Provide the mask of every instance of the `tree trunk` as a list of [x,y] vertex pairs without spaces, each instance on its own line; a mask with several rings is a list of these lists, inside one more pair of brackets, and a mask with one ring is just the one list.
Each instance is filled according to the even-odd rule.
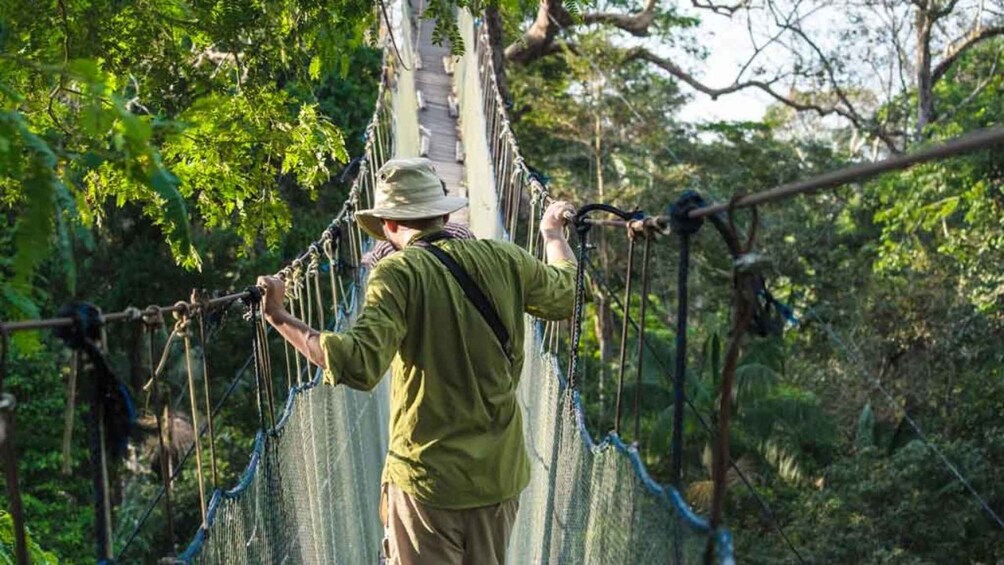
[[917,96],[918,102],[916,132],[916,140],[924,139],[924,130],[928,124],[933,123],[935,116],[930,40],[935,18],[930,7],[918,7],[916,17],[917,43],[916,63],[917,67]]
[[610,304],[610,298],[599,284],[594,284],[592,288],[596,309],[596,316],[594,322],[594,328],[597,338],[601,366],[599,374],[598,388],[602,417],[606,418],[606,390],[611,378],[611,367],[610,362],[613,358],[613,314]]
[[510,103],[511,99],[505,73],[505,50],[502,19],[497,7],[490,5],[486,7],[484,15],[486,27],[488,34],[488,40],[492,50],[492,56],[496,79],[500,93],[504,102]]
[[[601,289],[595,294],[597,311],[595,327],[599,348],[601,368],[600,381],[601,411],[605,404],[605,386],[611,382],[611,363],[614,357],[613,348],[614,323],[613,314],[610,303],[611,299],[604,291],[606,289]],[[602,165],[602,118],[598,113],[594,113],[594,122],[593,157],[594,161],[597,198],[599,202],[605,202],[605,182]],[[610,281],[610,262],[606,237],[606,229],[595,230],[601,269],[604,280]]]

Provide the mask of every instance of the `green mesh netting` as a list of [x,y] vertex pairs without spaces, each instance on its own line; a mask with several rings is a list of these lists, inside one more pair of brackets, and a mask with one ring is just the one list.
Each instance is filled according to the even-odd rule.
[[[684,507],[674,491],[663,488],[649,478],[636,452],[611,435],[597,445],[584,426],[584,414],[577,395],[565,387],[554,357],[544,352],[539,330],[527,332],[525,363],[518,395],[524,413],[527,444],[532,468],[530,485],[523,494],[510,546],[509,563],[694,563],[702,561],[707,535],[707,524]],[[726,534],[718,547],[727,550],[728,539]],[[528,317],[527,324],[536,324]]]
[[386,451],[388,412],[388,384],[386,380],[371,392],[360,392],[341,387],[316,386],[298,388],[287,403],[284,415],[273,437],[259,433],[249,466],[235,489],[215,494],[211,505],[208,531],[200,531],[180,559],[195,563],[243,564],[278,563],[377,563],[382,532],[378,517],[379,479]]

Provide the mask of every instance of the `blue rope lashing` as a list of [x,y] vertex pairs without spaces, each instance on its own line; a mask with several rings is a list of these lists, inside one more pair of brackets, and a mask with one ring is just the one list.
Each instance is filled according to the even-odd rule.
[[[677,234],[680,240],[680,254],[678,266],[677,301],[676,353],[673,379],[674,399],[673,425],[671,440],[671,483],[679,490],[682,485],[684,405],[686,399],[685,395],[688,311],[688,288],[690,253],[690,239],[704,223],[701,219],[690,218],[689,212],[704,205],[703,199],[696,192],[686,191],[668,210],[672,232]],[[682,543],[678,524],[674,529],[674,556],[676,564],[682,562]]]
[[677,300],[676,354],[673,380],[674,390],[674,411],[672,437],[672,447],[671,480],[673,485],[680,489],[682,476],[683,420],[685,397],[686,359],[688,315],[688,288],[690,253],[690,239],[703,225],[703,219],[689,217],[690,211],[704,206],[705,202],[699,194],[693,191],[686,191],[668,210],[672,231],[680,237],[680,255],[678,267]]
[[73,318],[73,325],[56,328],[56,335],[65,342],[67,346],[82,352],[87,356],[92,367],[93,379],[90,390],[90,448],[94,474],[96,530],[96,549],[99,563],[112,563],[111,512],[108,488],[108,455],[117,458],[125,455],[129,437],[136,420],[135,407],[126,387],[116,378],[98,344],[101,339],[102,318],[100,312],[94,305],[83,302],[73,302],[60,309],[59,316]]

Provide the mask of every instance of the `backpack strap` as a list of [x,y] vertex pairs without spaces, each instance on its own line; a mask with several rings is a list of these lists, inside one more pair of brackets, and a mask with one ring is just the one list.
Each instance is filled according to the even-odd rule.
[[509,333],[491,302],[483,291],[459,263],[445,251],[433,245],[432,242],[452,238],[445,232],[437,232],[416,241],[413,245],[429,252],[445,266],[460,286],[467,298],[475,307],[492,330],[506,355],[511,359],[510,338]]

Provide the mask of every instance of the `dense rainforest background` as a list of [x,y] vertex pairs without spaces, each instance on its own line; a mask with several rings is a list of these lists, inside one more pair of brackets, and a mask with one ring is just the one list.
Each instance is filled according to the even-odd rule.
[[[360,153],[381,73],[381,52],[372,45],[378,18],[376,7],[360,0],[256,2],[153,0],[0,3],[0,320],[48,317],[72,299],[88,300],[109,311],[186,299],[192,288],[236,290],[280,266],[317,236],[340,207],[350,178],[342,167]],[[732,473],[726,514],[740,561],[754,563],[1002,563],[1004,532],[924,441],[934,443],[998,515],[1004,508],[1004,266],[1004,150],[998,147],[760,209],[757,249],[771,259],[766,283],[791,312],[782,335],[747,342],[731,400],[733,458],[749,484]],[[498,49],[504,89],[523,154],[559,194],[579,203],[600,201],[659,214],[687,188],[717,201],[863,161],[908,152],[1004,120],[1004,3],[992,0],[655,2],[559,3],[547,0],[486,5],[484,20]],[[78,563],[93,560],[93,516],[85,401],[76,410],[66,458],[63,443],[71,356],[52,334],[31,332],[12,338],[4,385],[16,397],[21,481],[36,562]],[[729,329],[731,262],[716,233],[706,226],[693,243],[684,465],[686,499],[704,514],[710,503],[710,450],[720,368]],[[678,247],[672,235],[654,245],[643,375],[635,384],[636,339],[630,339],[625,394],[641,387],[640,434],[625,426],[656,478],[668,478]],[[602,231],[591,260],[584,391],[595,436],[610,430],[624,308],[625,236]],[[116,548],[124,546],[160,484],[151,461],[156,435],[141,425],[131,453],[113,474]],[[239,380],[228,408],[217,421],[219,485],[231,485],[244,467],[258,423],[251,379]],[[223,394],[247,356],[248,333],[237,312],[212,322],[205,352],[214,399]],[[138,323],[108,327],[109,357],[149,422],[147,337]],[[709,96],[724,105],[739,91],[758,91],[774,101],[761,121],[686,121],[679,116],[688,99]],[[706,76],[700,68],[717,41],[702,31],[702,21],[727,18],[750,35],[751,47],[733,76]],[[173,550],[158,507],[133,539],[124,562],[151,562]],[[183,469],[175,499],[178,548],[188,542],[200,518],[191,466]],[[164,376],[180,430],[187,424],[184,359],[175,347]],[[434,2],[428,7],[443,37],[452,37],[451,3]],[[5,516],[0,539],[10,552],[10,518]],[[641,299],[635,284],[630,303],[634,317]]]

